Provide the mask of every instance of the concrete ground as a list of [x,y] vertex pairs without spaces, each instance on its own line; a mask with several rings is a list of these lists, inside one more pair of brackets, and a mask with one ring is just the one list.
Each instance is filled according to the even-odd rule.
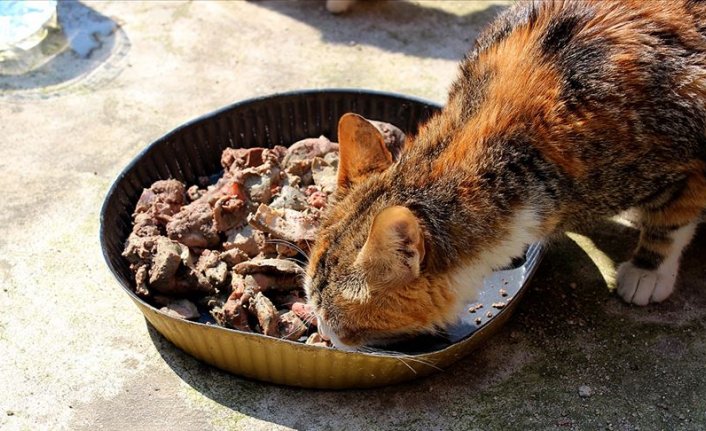
[[405,93],[443,102],[458,62],[483,24],[505,7],[491,2],[386,2],[362,1],[349,15],[334,17],[325,12],[322,1],[128,2],[107,1],[63,4],[66,20],[98,22],[98,34],[74,32],[73,42],[95,43],[95,47],[67,53],[28,77],[0,77],[0,188],[4,193],[0,232],[0,430],[304,429],[399,430],[537,429],[706,430],[706,267],[703,228],[686,255],[677,293],[664,304],[642,308],[627,306],[608,290],[615,264],[627,257],[636,239],[634,230],[608,221],[581,233],[570,233],[552,245],[516,315],[505,328],[479,351],[439,374],[399,386],[363,391],[313,391],[274,386],[231,376],[194,360],[165,341],[146,322],[105,266],[98,242],[99,208],[114,177],[146,144],[185,121],[238,100],[281,91],[325,87],[357,87]]

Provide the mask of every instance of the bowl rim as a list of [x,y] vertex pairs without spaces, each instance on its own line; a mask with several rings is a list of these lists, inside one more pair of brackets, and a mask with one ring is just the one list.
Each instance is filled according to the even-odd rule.
[[100,210],[99,239],[103,258],[114,278],[131,299],[138,302],[164,317],[182,324],[217,328],[236,335],[274,342],[288,343],[299,348],[308,348],[316,350],[329,350],[337,354],[360,355],[381,358],[393,358],[401,356],[413,358],[433,357],[447,352],[476,338],[487,332],[497,329],[491,323],[504,315],[511,314],[526,290],[529,282],[537,269],[546,250],[544,243],[532,243],[525,253],[526,260],[522,265],[514,270],[524,269],[523,281],[517,292],[511,299],[511,306],[501,309],[486,323],[473,332],[441,349],[420,353],[409,353],[385,351],[385,353],[341,350],[328,347],[315,346],[281,338],[277,338],[254,332],[246,332],[218,325],[212,325],[174,317],[144,300],[125,284],[110,261],[106,242],[107,230],[105,222],[105,215],[110,201],[122,180],[152,149],[185,129],[239,107],[286,97],[325,94],[358,95],[389,97],[426,105],[435,109],[442,109],[443,105],[424,98],[394,92],[357,88],[344,88],[313,88],[280,92],[243,99],[190,119],[156,138],[138,152],[112,180],[111,185],[106,193]]

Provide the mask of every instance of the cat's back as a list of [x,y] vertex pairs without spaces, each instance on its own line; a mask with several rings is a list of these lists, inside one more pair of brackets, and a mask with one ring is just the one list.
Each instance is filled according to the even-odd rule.
[[[452,86],[444,113],[427,123],[397,170],[410,184],[441,183],[449,189],[473,177],[507,178],[522,160],[533,160],[527,169],[543,188],[556,177],[558,195],[570,195],[577,212],[590,208],[605,214],[633,204],[636,196],[647,196],[650,190],[680,174],[695,160],[706,164],[706,2],[680,0],[668,1],[569,1],[520,2],[505,12],[478,39],[475,47],[461,64],[460,76]],[[428,169],[418,169],[424,160],[430,161]],[[528,183],[524,177],[518,184]]]
[[[601,143],[634,142],[648,147],[658,141],[705,142],[703,138],[706,118],[706,2],[687,0],[657,2],[637,0],[611,1],[572,1],[521,2],[505,12],[479,38],[474,49],[461,65],[461,74],[450,91],[448,124],[459,132],[449,147],[438,147],[436,151],[445,153],[445,162],[463,159],[475,152],[473,146],[480,142],[505,141],[509,137],[520,135],[540,146],[545,155],[561,165],[583,147],[602,148]],[[438,139],[431,138],[428,143],[436,147]],[[445,132],[444,127],[437,127],[440,134]]]
[[[503,13],[477,40],[475,49],[470,53],[462,67],[464,78],[457,81],[453,93],[465,93],[474,97],[488,95],[488,83],[514,79],[531,92],[530,84],[539,85],[541,91],[552,84],[550,80],[554,79],[563,95],[580,99],[615,96],[615,90],[671,90],[688,82],[702,81],[706,60],[706,1],[692,0],[649,1],[637,0],[608,1],[602,0],[552,0],[539,2],[521,2]],[[691,88],[690,91],[703,92],[703,88]]]
[[620,45],[643,44],[656,46],[662,44],[666,47],[678,48],[682,47],[691,48],[703,47],[706,42],[706,0],[645,1],[641,0],[537,0],[518,3],[501,14],[477,39],[475,53],[481,52],[523,33],[522,39],[538,43],[544,54],[558,54],[569,45],[581,42],[603,42]]

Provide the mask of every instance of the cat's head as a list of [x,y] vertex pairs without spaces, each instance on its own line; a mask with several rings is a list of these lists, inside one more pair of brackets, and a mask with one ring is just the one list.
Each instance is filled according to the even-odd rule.
[[455,315],[456,294],[447,284],[447,278],[430,275],[426,259],[431,239],[421,219],[403,203],[396,200],[390,184],[394,177],[393,158],[385,146],[382,135],[372,124],[356,114],[346,114],[340,120],[338,129],[340,156],[337,178],[336,201],[329,209],[311,251],[305,288],[309,303],[313,308],[319,320],[319,330],[339,348],[353,348],[365,345],[385,343],[403,336],[430,331],[452,320]]

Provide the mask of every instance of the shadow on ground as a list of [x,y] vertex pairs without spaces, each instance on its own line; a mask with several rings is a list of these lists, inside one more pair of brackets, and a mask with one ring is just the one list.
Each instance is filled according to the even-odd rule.
[[350,12],[343,15],[333,15],[324,10],[324,1],[287,1],[259,0],[252,3],[305,23],[320,31],[322,40],[327,43],[349,45],[356,44],[374,46],[387,51],[425,58],[438,58],[458,61],[471,47],[478,34],[477,30],[490,21],[506,7],[477,1],[478,9],[464,15],[456,15],[434,7],[400,1],[359,1]]
[[[702,373],[706,354],[706,296],[702,290],[706,269],[700,264],[705,250],[697,246],[688,251],[684,261],[685,271],[677,293],[666,303],[640,308],[625,305],[608,290],[606,281],[593,260],[597,250],[617,262],[628,257],[636,239],[635,231],[610,221],[594,227],[587,234],[597,249],[586,250],[567,237],[560,238],[550,248],[516,314],[499,334],[480,349],[443,372],[414,382],[372,390],[322,391],[282,387],[238,378],[203,364],[176,349],[151,327],[150,332],[153,342],[168,365],[193,389],[235,412],[298,429],[437,429],[443,424],[443,429],[492,429],[551,428],[588,429],[602,428],[628,430],[662,428],[696,429],[706,421],[706,376]],[[694,244],[701,244],[706,236],[703,228]],[[584,396],[578,395],[581,385]]]

